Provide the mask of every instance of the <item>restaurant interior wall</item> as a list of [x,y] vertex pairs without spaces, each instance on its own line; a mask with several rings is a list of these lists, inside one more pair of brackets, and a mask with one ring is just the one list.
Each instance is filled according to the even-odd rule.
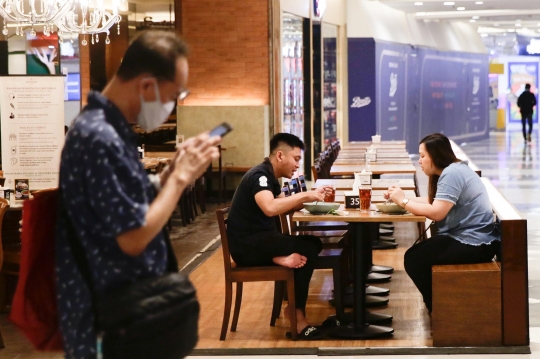
[[[506,116],[506,126],[516,126],[521,128],[521,117],[516,104],[518,96],[523,92],[525,83],[531,83],[531,91],[538,96],[540,60],[539,56],[500,56],[492,60],[504,65],[504,74],[498,76],[498,109],[504,109]],[[534,124],[538,122],[538,112],[535,107],[535,111],[533,119]]]
[[253,0],[237,2],[222,0],[181,0],[181,25],[179,30],[190,46],[190,78],[189,83],[190,95],[177,109],[177,133],[187,137],[211,128],[225,120],[233,125],[234,129],[224,140],[223,164],[241,167],[246,166],[250,167],[260,162],[268,152],[267,147],[266,134],[273,119],[273,114],[270,110],[270,85],[269,2]]

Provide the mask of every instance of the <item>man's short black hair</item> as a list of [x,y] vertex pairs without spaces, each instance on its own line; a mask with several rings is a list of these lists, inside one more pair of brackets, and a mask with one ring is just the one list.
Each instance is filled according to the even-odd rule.
[[305,146],[301,139],[294,135],[287,133],[279,133],[274,135],[270,142],[270,153],[274,153],[274,152],[280,145],[285,144],[292,148],[298,147],[302,150],[305,150]]
[[528,82],[525,86],[525,89],[530,90],[531,86]]
[[128,81],[146,72],[159,80],[174,81],[176,74],[176,62],[179,57],[187,57],[188,53],[188,49],[186,43],[175,35],[174,32],[158,31],[146,31],[137,37],[128,48],[124,56],[118,71],[117,75],[121,80]]

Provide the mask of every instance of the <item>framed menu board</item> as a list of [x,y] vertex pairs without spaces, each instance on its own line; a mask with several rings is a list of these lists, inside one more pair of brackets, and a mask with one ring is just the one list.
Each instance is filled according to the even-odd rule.
[[5,185],[15,191],[15,179],[28,179],[28,185],[34,190],[54,187],[58,186],[60,157],[64,141],[64,76],[22,76],[0,76],[0,105],[2,169],[6,178]]

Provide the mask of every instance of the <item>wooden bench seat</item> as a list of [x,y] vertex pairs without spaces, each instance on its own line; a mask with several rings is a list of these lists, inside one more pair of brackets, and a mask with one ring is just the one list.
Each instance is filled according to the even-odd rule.
[[487,178],[481,178],[487,190],[495,217],[500,222],[501,238],[501,254],[500,263],[496,262],[466,265],[442,265],[432,267],[433,299],[432,323],[433,346],[529,346],[527,247],[527,221],[504,197]]
[[433,266],[433,317],[432,321],[433,345],[437,347],[487,346],[500,346],[502,334],[501,295],[501,274],[500,265],[496,262],[475,264],[457,265],[441,265]]

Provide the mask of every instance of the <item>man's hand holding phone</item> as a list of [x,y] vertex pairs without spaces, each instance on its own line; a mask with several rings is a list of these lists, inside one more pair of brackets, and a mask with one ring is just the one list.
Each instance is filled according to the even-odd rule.
[[219,158],[219,150],[216,146],[221,142],[222,137],[232,130],[232,127],[226,123],[223,123],[209,132],[200,134],[198,136],[189,138],[177,147],[177,151],[169,166],[162,172],[161,179],[162,187],[166,182],[172,173],[175,175],[177,180],[191,183],[201,176],[213,160]]

